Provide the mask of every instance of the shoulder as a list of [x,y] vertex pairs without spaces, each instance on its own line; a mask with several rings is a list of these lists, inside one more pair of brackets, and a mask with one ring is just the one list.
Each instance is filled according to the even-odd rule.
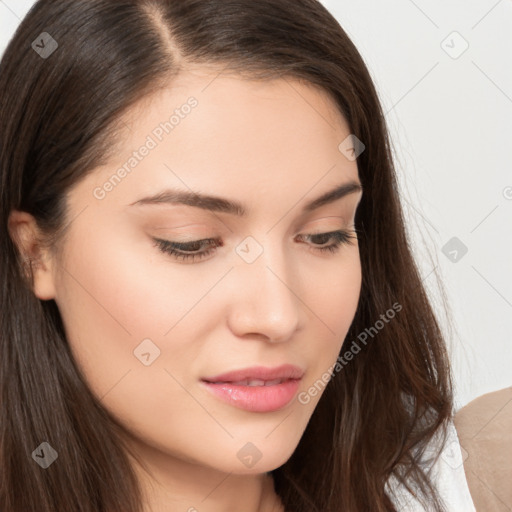
[[[422,465],[425,471],[429,473],[431,479],[439,494],[447,512],[476,512],[468,486],[464,469],[462,452],[457,433],[453,422],[449,422],[447,426],[447,435],[443,445],[441,445],[443,438],[440,434],[434,437],[425,453]],[[402,486],[398,485],[396,480],[392,479],[388,483],[388,492],[397,510],[405,512],[425,512],[424,506]],[[436,457],[440,450],[440,456]]]
[[498,512],[512,511],[512,489],[510,485],[512,478],[512,386],[501,390],[480,396],[458,411],[454,419],[464,456],[464,465],[470,490],[478,510],[492,510]]

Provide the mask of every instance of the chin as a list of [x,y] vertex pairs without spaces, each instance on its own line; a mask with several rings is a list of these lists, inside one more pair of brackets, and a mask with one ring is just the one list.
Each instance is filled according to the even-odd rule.
[[234,451],[234,457],[222,457],[221,461],[218,461],[222,467],[218,468],[225,472],[242,475],[257,474],[267,473],[276,469],[285,464],[292,455],[296,448],[297,444],[286,444],[281,436],[276,435],[275,439],[271,441],[268,439],[240,441],[240,437],[231,444],[237,445]]

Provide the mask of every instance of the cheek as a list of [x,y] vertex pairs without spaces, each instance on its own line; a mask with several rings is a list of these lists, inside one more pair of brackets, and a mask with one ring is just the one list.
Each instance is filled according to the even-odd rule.
[[[189,339],[195,336],[194,327],[200,323],[182,322],[197,314],[193,307],[218,277],[192,282],[187,278],[188,274],[175,265],[174,270],[148,241],[143,243],[121,229],[105,228],[104,232],[98,231],[87,236],[76,236],[70,239],[63,272],[58,276],[56,301],[62,317],[69,343],[75,359],[84,372],[92,390],[101,397],[130,371],[129,379],[135,378],[135,373],[158,367],[167,367],[166,362],[173,361],[172,367],[183,358],[193,359],[195,346],[187,343],[188,339],[180,329],[183,325],[187,326]],[[171,339],[173,343],[172,355],[167,348]],[[145,365],[142,360],[151,361],[151,365]],[[151,356],[141,357],[149,351]]]
[[302,279],[302,288],[304,295],[304,300],[316,317],[314,322],[318,330],[323,328],[324,337],[334,336],[340,342],[340,336],[344,337],[355,314],[359,298],[362,279],[361,268],[358,247],[351,247],[338,258],[334,258],[330,261],[315,262],[315,266],[310,266]]
[[334,327],[339,322],[344,330],[347,330],[355,314],[360,294],[362,277],[359,255],[355,251],[341,269],[337,278],[335,273],[328,279],[329,293],[324,295],[326,303],[326,315],[332,320]]
[[[209,300],[197,303],[219,277],[215,276],[195,282],[185,282],[186,273],[177,265],[174,270],[155,250],[120,233],[112,237],[114,230],[109,230],[108,239],[99,232],[87,238],[87,243],[80,243],[77,236],[70,244],[70,251],[65,264],[66,270],[60,276],[56,300],[62,317],[71,351],[91,391],[104,407],[137,437],[152,443],[162,442],[161,448],[188,446],[186,440],[205,438],[204,411],[185,389],[189,387],[188,374],[192,374],[202,351],[201,344],[194,341],[206,339],[208,326],[201,315],[214,306]],[[189,449],[183,449],[182,457],[187,459]]]
[[308,354],[312,363],[311,370],[305,380],[303,389],[307,391],[312,386],[316,387],[309,396],[310,406],[314,407],[325,389],[328,378],[329,370],[336,361],[357,309],[361,289],[362,273],[358,248],[351,248],[343,257],[324,265],[323,269],[313,268],[304,277],[303,289],[308,290],[303,299],[311,310],[310,337],[314,339],[314,343],[308,343],[303,349]]

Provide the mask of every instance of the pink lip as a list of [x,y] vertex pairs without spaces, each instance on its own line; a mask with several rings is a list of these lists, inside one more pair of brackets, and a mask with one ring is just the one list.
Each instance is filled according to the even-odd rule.
[[[254,367],[226,373],[213,377],[209,377],[201,380],[201,384],[217,397],[239,408],[253,412],[270,412],[278,410],[287,405],[296,395],[304,371],[294,365],[284,365],[274,368]],[[232,383],[245,380],[257,380],[270,381],[282,378],[282,383],[265,386],[265,385],[254,386],[242,385]]]

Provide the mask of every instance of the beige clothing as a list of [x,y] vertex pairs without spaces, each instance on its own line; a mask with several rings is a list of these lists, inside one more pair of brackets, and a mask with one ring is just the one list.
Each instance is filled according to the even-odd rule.
[[457,412],[454,420],[463,454],[465,471],[469,487],[477,512],[512,512],[512,386],[496,392],[486,394],[477,398]]

